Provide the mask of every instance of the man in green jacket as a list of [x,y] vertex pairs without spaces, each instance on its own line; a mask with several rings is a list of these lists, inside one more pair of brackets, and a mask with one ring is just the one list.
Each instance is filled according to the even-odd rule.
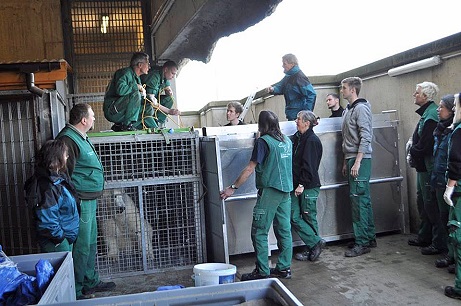
[[134,126],[138,119],[141,109],[141,100],[146,97],[146,91],[142,85],[139,75],[147,74],[150,66],[149,57],[146,53],[138,52],[133,54],[130,63],[130,67],[120,69],[116,71],[106,90],[103,106],[104,115],[107,120],[114,123],[111,130],[118,131],[127,131],[137,130]]
[[67,163],[67,169],[78,195],[81,200],[81,207],[78,237],[73,246],[73,253],[74,269],[76,293],[77,299],[85,299],[94,297],[94,292],[108,291],[115,287],[115,282],[103,282],[99,280],[99,276],[95,268],[97,241],[97,231],[96,214],[97,198],[101,196],[104,188],[104,182],[103,167],[93,145],[89,139],[86,133],[93,128],[95,117],[91,106],[85,103],[81,103],[74,106],[70,112],[69,122],[60,132],[57,137],[67,144],[69,157]]
[[[231,196],[256,170],[256,186],[258,193],[256,204],[253,210],[253,218],[251,236],[256,256],[256,268],[250,273],[242,274],[241,281],[260,279],[271,277],[277,277],[287,279],[291,278],[292,240],[290,221],[291,206],[290,193],[293,189],[292,166],[292,143],[288,137],[282,134],[279,125],[278,118],[272,111],[261,111],[258,120],[258,129],[261,136],[256,139],[251,158],[249,163],[239,176],[235,182],[220,193],[223,200]],[[279,250],[278,261],[275,268],[270,268],[268,262],[268,233],[272,223]]]
[[410,142],[407,146],[409,147],[408,158],[411,167],[415,168],[417,175],[417,207],[421,222],[417,238],[409,239],[408,242],[409,245],[422,247],[421,252],[424,255],[431,255],[443,253],[447,251],[447,247],[443,238],[445,234],[445,224],[442,225],[436,199],[431,190],[430,179],[433,168],[434,159],[433,155],[434,139],[433,133],[439,120],[437,110],[437,106],[434,101],[439,90],[437,85],[431,82],[423,82],[416,85],[416,89],[413,95],[415,104],[420,107],[415,111],[421,117],[416,127]]
[[164,124],[167,115],[180,115],[180,111],[172,108],[174,103],[172,90],[170,86],[170,81],[176,76],[178,68],[177,64],[173,61],[167,61],[160,67],[153,68],[146,74],[140,76],[142,84],[145,84],[146,93],[150,101],[144,99],[139,116],[138,120],[134,126],[138,129],[147,128],[154,128]]

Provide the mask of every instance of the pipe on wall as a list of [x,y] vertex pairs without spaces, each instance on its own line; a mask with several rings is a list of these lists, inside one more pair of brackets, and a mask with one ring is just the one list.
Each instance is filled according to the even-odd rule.
[[26,81],[27,89],[32,93],[41,97],[42,97],[45,92],[44,90],[39,88],[40,87],[35,86],[34,78],[34,74],[32,73],[26,73]]

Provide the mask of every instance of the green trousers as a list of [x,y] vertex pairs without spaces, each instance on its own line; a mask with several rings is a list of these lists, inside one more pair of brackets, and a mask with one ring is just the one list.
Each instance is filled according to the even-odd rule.
[[49,242],[43,245],[40,245],[41,252],[45,253],[58,252],[72,252],[73,246],[73,245],[68,243],[67,239],[64,239],[57,247],[53,242]]
[[99,282],[99,275],[95,268],[96,259],[97,237],[96,209],[97,205],[97,200],[81,200],[81,207],[79,227],[79,233],[77,239],[74,243],[73,250],[73,257],[76,292],[77,297],[82,296],[82,288],[94,288]]
[[417,208],[420,220],[420,226],[418,232],[418,240],[426,244],[432,244],[432,226],[427,214],[425,207],[427,203],[431,199],[430,178],[430,173],[426,172],[417,172]]
[[449,242],[452,246],[454,251],[454,257],[456,265],[455,279],[455,283],[454,290],[459,294],[461,294],[461,197],[452,196],[452,200],[455,206],[449,208],[449,233]]
[[311,189],[305,189],[301,195],[296,196],[294,191],[291,192],[291,220],[292,228],[306,245],[311,250],[321,239],[318,235],[319,233],[317,219],[317,205],[316,205],[320,189],[321,188],[313,188]]
[[141,96],[139,92],[134,92],[133,94],[121,97],[115,101],[109,102],[104,101],[103,108],[105,118],[109,121],[115,123],[127,125],[132,124],[134,125],[138,120],[141,109]]
[[265,188],[260,190],[253,212],[253,218],[251,234],[253,245],[256,255],[256,265],[261,275],[270,275],[270,268],[268,262],[269,251],[268,248],[268,234],[271,226],[273,223],[273,229],[277,240],[277,244],[279,252],[278,261],[275,267],[280,270],[285,270],[291,266],[292,254],[292,239],[290,221],[290,193],[281,191],[271,188]]
[[[154,108],[151,103],[146,100],[142,100],[141,110],[137,121],[133,126],[138,129],[143,129],[144,127],[149,128],[157,128],[161,124],[165,123],[166,118],[166,114]],[[173,104],[173,99],[169,96],[160,96],[160,104],[170,109],[172,108]],[[142,124],[144,120],[144,125]]]
[[355,162],[355,158],[347,159],[348,181],[350,190],[349,191],[349,195],[351,203],[353,228],[355,239],[355,243],[359,245],[365,245],[376,238],[373,212],[370,194],[370,182],[369,184],[371,173],[371,158],[364,158],[361,160],[361,164],[357,178],[353,178],[350,174],[351,169]]
[[[436,207],[428,212],[433,215],[432,217],[432,236],[433,234],[432,244],[437,248],[444,251],[448,251],[448,256],[453,259],[453,250],[448,241],[448,237],[449,233],[447,224],[449,219],[449,205],[446,204],[443,197],[445,190],[444,188],[437,188],[433,196],[434,198],[432,204]],[[429,216],[430,221],[432,216]]]

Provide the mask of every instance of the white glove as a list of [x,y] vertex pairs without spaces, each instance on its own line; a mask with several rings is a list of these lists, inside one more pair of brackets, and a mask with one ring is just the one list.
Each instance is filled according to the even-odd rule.
[[411,148],[413,144],[412,139],[412,137],[410,137],[406,144],[406,152],[408,156],[410,149]]
[[408,165],[410,165],[411,156],[409,152],[406,156],[406,160]]
[[154,105],[155,106],[159,105],[158,104],[158,102],[154,94],[149,94],[149,98],[150,100]]
[[141,92],[140,90],[143,99],[147,98],[146,97],[146,92],[145,88],[142,88]]
[[443,198],[444,200],[448,205],[453,207],[454,205],[451,199],[451,197],[454,191],[454,186],[446,186],[445,193],[444,191]]

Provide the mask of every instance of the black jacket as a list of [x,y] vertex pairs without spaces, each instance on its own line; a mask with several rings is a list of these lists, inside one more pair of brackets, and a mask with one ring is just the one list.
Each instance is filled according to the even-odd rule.
[[301,183],[305,189],[309,189],[321,186],[318,171],[323,152],[323,148],[320,140],[311,128],[303,134],[296,132],[291,138],[293,145],[293,184],[294,190]]

